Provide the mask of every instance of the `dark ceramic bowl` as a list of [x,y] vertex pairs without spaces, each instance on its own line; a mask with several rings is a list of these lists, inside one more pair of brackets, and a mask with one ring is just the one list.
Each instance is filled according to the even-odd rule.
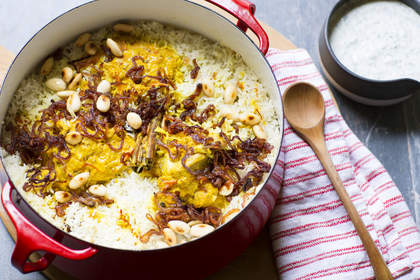
[[[343,6],[352,2],[356,2],[361,0],[340,0],[334,7],[328,16],[322,29],[319,41],[319,52],[322,69],[329,82],[338,90],[345,95],[355,101],[368,105],[383,106],[395,104],[403,101],[409,98],[417,92],[420,93],[420,81],[408,78],[392,80],[375,80],[363,77],[353,72],[340,62],[333,51],[329,41],[331,31],[335,23],[335,18],[339,17]],[[402,2],[414,9],[420,15],[420,0],[402,0]]]

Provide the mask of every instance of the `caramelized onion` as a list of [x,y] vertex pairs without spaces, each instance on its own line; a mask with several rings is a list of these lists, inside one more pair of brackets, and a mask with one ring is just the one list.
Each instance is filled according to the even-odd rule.
[[199,73],[200,68],[197,63],[196,59],[194,57],[193,62],[194,68],[192,70],[190,74],[191,79],[196,79]]
[[[194,220],[198,220],[204,223],[212,225],[216,227],[219,226],[222,220],[222,211],[218,208],[214,207],[196,208],[192,205],[185,205],[181,200],[178,195],[173,193],[167,192],[159,192],[155,194],[155,202],[158,207],[158,210],[156,214],[156,219],[154,219],[150,216],[148,219],[154,222],[160,230],[167,227],[167,223],[172,220],[180,220],[186,222]],[[167,205],[159,204],[159,196],[168,197],[174,202]]]

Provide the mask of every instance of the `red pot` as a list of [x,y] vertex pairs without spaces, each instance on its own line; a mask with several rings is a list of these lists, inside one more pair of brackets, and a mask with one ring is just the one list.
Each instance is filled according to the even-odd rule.
[[[23,199],[10,181],[4,185],[1,196],[3,205],[14,224],[17,232],[17,241],[12,257],[12,264],[23,273],[43,270],[52,264],[65,273],[79,279],[124,279],[128,278],[159,279],[166,277],[172,279],[200,279],[216,271],[236,257],[253,241],[263,228],[268,219],[273,208],[279,191],[279,185],[268,180],[249,205],[245,208],[233,219],[208,235],[185,244],[163,249],[139,251],[122,250],[100,246],[80,240],[57,228],[44,219]],[[108,23],[123,19],[151,19],[194,31],[212,39],[216,40],[240,53],[248,65],[253,69],[269,92],[271,98],[275,105],[282,131],[283,112],[280,92],[274,75],[264,56],[268,49],[268,37],[254,17],[255,6],[246,0],[206,0],[228,11],[239,19],[237,26],[222,16],[203,6],[183,0],[161,0],[145,1],[123,0],[104,0],[90,2],[69,11],[55,19],[38,32],[24,47],[17,56],[11,66],[4,81],[0,97],[0,124],[6,114],[8,105],[19,83],[31,69],[49,53],[72,39],[82,32],[100,27]],[[32,263],[27,259],[34,250],[46,252],[38,262]],[[245,33],[247,28],[251,29],[260,40],[259,49]],[[269,176],[273,176],[274,166]],[[279,135],[279,143],[283,135]]]

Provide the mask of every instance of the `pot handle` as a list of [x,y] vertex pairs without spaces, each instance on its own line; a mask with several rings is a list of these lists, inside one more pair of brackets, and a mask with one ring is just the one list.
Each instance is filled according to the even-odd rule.
[[228,12],[232,15],[239,19],[237,25],[244,33],[249,27],[258,38],[260,43],[259,48],[265,56],[267,52],[269,47],[269,39],[267,34],[256,19],[254,15],[256,8],[255,4],[252,3],[247,0],[205,0],[210,3],[211,3]]
[[[41,231],[30,222],[16,207],[13,203],[11,196],[13,188],[11,183],[9,180],[3,187],[1,195],[1,200],[5,209],[16,229],[17,236],[15,248],[13,252],[11,260],[13,265],[20,271],[23,273],[27,273],[46,269],[55,257],[56,255],[73,260],[82,260],[90,257],[96,253],[97,249],[91,247],[81,250],[74,250],[69,248],[58,242]],[[45,255],[35,262],[30,262],[28,259],[31,253],[41,250],[47,252]]]

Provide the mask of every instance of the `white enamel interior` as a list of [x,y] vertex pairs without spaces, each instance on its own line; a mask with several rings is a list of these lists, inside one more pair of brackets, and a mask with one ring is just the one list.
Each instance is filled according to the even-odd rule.
[[[0,99],[0,124],[2,124],[10,101],[21,80],[39,63],[49,54],[59,47],[73,40],[81,33],[101,27],[112,22],[124,19],[147,19],[154,20],[197,32],[211,39],[215,40],[239,53],[260,79],[268,91],[272,102],[274,102],[280,124],[280,132],[283,128],[283,112],[280,94],[275,78],[268,63],[252,41],[227,19],[204,7],[184,0],[151,0],[147,1],[133,0],[102,0],[91,2],[69,11],[52,21],[36,34],[23,48],[16,58],[9,70],[2,87]],[[275,139],[281,141],[282,133]]]

